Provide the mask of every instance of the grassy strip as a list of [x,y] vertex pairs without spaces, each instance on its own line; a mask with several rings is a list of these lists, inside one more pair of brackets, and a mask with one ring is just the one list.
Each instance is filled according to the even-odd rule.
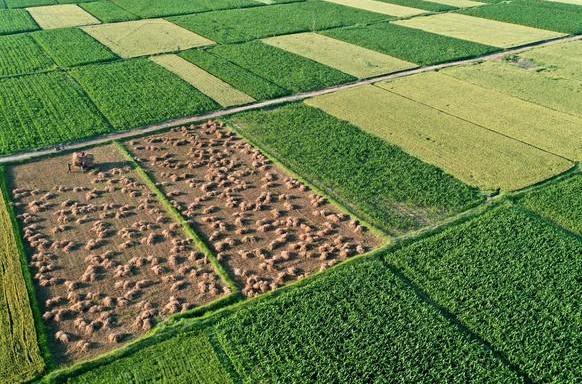
[[139,17],[122,8],[108,0],[94,1],[79,4],[79,6],[97,18],[103,23],[110,23],[135,20],[139,19]]
[[40,29],[29,13],[24,10],[0,9],[0,35],[24,32]]
[[35,40],[52,58],[60,67],[70,67],[99,62],[111,61],[118,57],[90,36],[81,30],[76,28],[69,28],[65,29],[61,29],[37,32],[31,35]]
[[137,59],[105,64],[93,65],[75,68],[70,72],[77,80],[115,129],[124,130],[183,116],[197,114],[220,108],[218,104],[175,75],[147,59]]
[[254,111],[235,116],[231,120],[239,129],[240,133],[254,141],[292,169],[338,200],[360,212],[373,223],[391,233],[396,234],[422,226],[465,209],[482,201],[483,197],[477,190],[466,186],[434,167],[427,165],[379,139],[364,133],[358,128],[315,109],[300,104],[296,104],[270,111]]
[[53,61],[29,35],[17,35],[13,36],[0,36],[0,77],[32,73],[54,68],[55,66]]
[[210,52],[230,61],[249,71],[253,72],[281,87],[296,93],[319,89],[355,80],[356,78],[324,65],[257,41],[242,44],[217,46],[210,49]]
[[221,79],[227,83],[249,95],[257,100],[264,100],[276,98],[289,94],[289,91],[263,78],[259,75],[245,69],[220,56],[212,54],[207,50],[193,49],[179,53],[179,56],[203,69],[209,73]]
[[222,279],[224,284],[228,286],[232,293],[238,292],[238,288],[235,283],[228,275],[216,258],[214,254],[211,250],[198,234],[194,231],[190,225],[171,204],[164,194],[157,187],[148,174],[134,159],[124,146],[120,142],[115,142],[116,146],[123,155],[132,165],[136,173],[140,176],[142,180],[157,197],[160,203],[171,217],[182,226],[184,232],[193,242],[197,249],[203,253],[209,260],[215,271]]
[[298,32],[313,31],[390,19],[388,16],[336,5],[327,2],[313,1],[304,2],[246,9],[215,12],[172,18],[170,21],[207,37],[214,41],[222,43],[231,43],[248,41],[273,36]]
[[472,8],[460,11],[462,13],[469,15],[491,19],[511,23],[520,24],[532,27],[566,33],[571,34],[578,34],[582,32],[582,7],[578,6],[541,0],[515,0],[508,2],[505,1],[498,4]]
[[498,48],[428,32],[417,29],[408,28],[389,23],[377,23],[369,26],[335,29],[322,32],[322,34],[402,59],[422,65],[428,65],[481,56],[499,50]]
[[[0,337],[2,349],[0,356],[0,376],[8,382],[20,382],[30,380],[38,375],[47,368],[53,367],[52,359],[48,346],[48,340],[35,292],[32,277],[29,269],[24,245],[20,236],[19,225],[12,207],[10,198],[6,172],[4,168],[0,166],[0,215],[2,219],[2,232],[0,236],[4,238],[0,247],[9,246],[3,251],[9,251],[3,257],[0,282],[3,287],[1,297],[11,293],[20,297],[3,297],[7,300],[17,299],[21,302],[2,303],[1,312],[10,311],[5,318],[5,313],[0,313],[0,324],[4,325]],[[11,322],[9,329],[4,329],[5,320]],[[24,338],[20,340],[13,339],[14,335]]]
[[250,0],[223,0],[201,1],[165,0],[161,1],[157,0],[111,0],[116,4],[121,7],[142,18],[149,18],[169,16],[174,15],[189,14],[214,10],[229,9],[257,6],[257,2]]
[[575,345],[582,344],[579,322],[580,313],[576,303],[582,292],[578,277],[582,274],[582,260],[574,256],[582,253],[581,239],[515,207],[504,206],[493,210],[478,218],[387,255],[387,259],[399,267],[439,305],[446,308],[468,328],[506,356],[510,362],[516,365],[534,382],[573,382],[582,374]]

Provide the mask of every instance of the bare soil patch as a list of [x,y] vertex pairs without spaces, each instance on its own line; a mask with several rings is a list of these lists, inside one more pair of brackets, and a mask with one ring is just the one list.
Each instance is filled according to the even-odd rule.
[[142,182],[114,146],[91,149],[97,167],[85,173],[75,169],[68,174],[67,163],[72,161],[70,155],[56,157],[12,168],[13,196],[30,255],[30,267],[34,276],[45,322],[53,339],[50,343],[57,362],[68,362],[93,356],[114,348],[121,343],[146,332],[160,319],[211,301],[227,291],[223,286],[206,258],[194,248],[177,223],[172,222],[149,189]]
[[329,267],[354,255],[364,253],[379,244],[379,240],[372,235],[357,221],[338,211],[322,197],[312,192],[298,181],[288,177],[255,148],[220,125],[211,122],[200,126],[188,126],[174,129],[170,132],[128,142],[128,148],[152,176],[173,204],[214,249],[219,260],[243,287],[242,292],[248,296],[254,296]]

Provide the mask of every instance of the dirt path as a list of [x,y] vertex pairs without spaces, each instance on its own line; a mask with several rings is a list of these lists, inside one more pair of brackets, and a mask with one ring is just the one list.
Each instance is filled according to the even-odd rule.
[[87,147],[110,142],[116,140],[126,139],[160,131],[167,129],[184,125],[200,123],[212,119],[217,119],[242,112],[276,106],[307,99],[313,97],[361,86],[373,84],[379,82],[452,67],[477,63],[488,60],[499,59],[505,55],[518,54],[531,49],[546,46],[572,41],[582,40],[582,35],[575,35],[542,41],[484,56],[407,70],[322,89],[255,103],[200,115],[190,116],[171,120],[128,131],[105,135],[69,144],[4,156],[0,156],[0,165],[24,161],[37,158],[67,150],[75,150]]

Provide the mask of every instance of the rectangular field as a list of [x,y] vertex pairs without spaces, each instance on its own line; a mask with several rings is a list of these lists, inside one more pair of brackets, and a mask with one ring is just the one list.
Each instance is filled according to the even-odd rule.
[[27,10],[39,26],[43,29],[51,29],[71,27],[95,24],[99,24],[100,21],[75,4],[65,4],[61,5],[55,5],[27,8]]
[[473,220],[388,255],[387,259],[398,266],[425,292],[439,305],[446,308],[473,332],[479,335],[496,350],[503,354],[533,382],[555,381],[560,382],[575,382],[582,372],[579,362],[579,354],[574,346],[581,345],[579,298],[582,294],[582,287],[579,281],[582,271],[582,243],[580,238],[515,207],[501,207]]
[[0,35],[10,34],[31,31],[40,29],[39,27],[26,10],[4,9],[0,9]]
[[71,75],[78,81],[99,109],[116,130],[124,130],[183,116],[197,114],[220,108],[218,104],[175,75],[147,59],[138,59],[112,63],[78,67],[71,71]]
[[310,32],[269,38],[261,40],[265,43],[331,67],[358,78],[366,78],[412,68],[417,65],[384,54],[315,33]]
[[267,80],[260,76],[235,64],[226,58],[213,54],[206,50],[193,49],[179,53],[179,56],[183,58],[236,88],[242,91],[257,100],[271,99],[283,96],[289,94],[289,91]]
[[561,158],[434,109],[375,86],[365,86],[322,96],[305,101],[309,105],[317,107],[339,118],[350,122],[419,158],[442,169],[469,184],[485,190],[515,190],[543,180],[560,173],[571,167],[572,163]]
[[399,18],[404,17],[410,17],[423,14],[428,13],[425,9],[420,9],[394,4],[387,2],[372,0],[324,0],[332,3],[354,8]]
[[210,52],[232,62],[237,65],[260,76],[269,81],[279,86],[295,93],[318,89],[355,80],[354,77],[327,66],[263,43],[259,41],[240,44],[222,45],[211,48]]
[[539,48],[522,53],[520,57],[532,60],[537,65],[545,67],[543,73],[545,75],[553,78],[570,79],[582,82],[582,41],[574,41],[565,43]]
[[163,17],[168,16],[194,13],[225,9],[250,7],[260,5],[256,2],[251,0],[223,0],[201,1],[165,0],[161,1],[157,0],[111,0],[116,4],[134,14],[144,18]]
[[263,7],[215,12],[171,18],[169,20],[179,25],[220,43],[234,43],[293,33],[322,30],[331,28],[383,20],[386,16],[320,1],[308,1],[302,2]]
[[355,220],[340,212],[315,193],[310,191],[298,181],[288,177],[257,150],[215,123],[207,123],[201,126],[176,128],[171,132],[129,142],[128,149],[152,176],[176,208],[208,242],[216,253],[218,261],[226,265],[227,269],[243,288],[242,293],[247,296],[255,296],[329,267],[352,256],[365,253],[379,244],[379,239],[369,233]]
[[445,113],[513,138],[549,152],[573,160],[582,160],[582,118],[560,112],[485,88],[436,72],[431,72],[396,80],[378,83],[377,86]]
[[421,65],[427,65],[484,55],[499,50],[499,48],[423,31],[418,29],[408,28],[390,23],[378,23],[373,25],[358,27],[333,29],[320,32],[322,34],[392,56]]
[[150,58],[151,60],[177,75],[184,80],[215,101],[223,107],[227,107],[244,104],[252,103],[255,99],[234,88],[228,84],[205,71],[177,55],[161,55]]
[[4,0],[8,8],[19,8],[32,7],[57,4],[57,0]]
[[[564,34],[528,27],[475,17],[453,13],[441,14],[395,22],[395,24],[401,25],[407,27],[420,29],[425,31],[502,48],[507,48],[526,44],[541,40],[545,40],[562,36]],[[485,8],[486,7],[473,8],[476,10]]]
[[30,305],[27,288],[23,275],[23,250],[18,238],[9,206],[8,194],[4,178],[4,169],[0,167],[0,308],[0,376],[5,383],[25,382],[32,379],[43,370],[45,365],[39,349],[34,320]]
[[118,57],[87,34],[78,28],[68,28],[48,31],[41,31],[31,34],[34,39],[50,56],[60,67],[70,67],[87,64],[114,60]]
[[241,133],[260,145],[293,170],[332,195],[339,201],[391,234],[401,234],[407,231],[425,226],[466,209],[484,199],[477,190],[467,186],[433,166],[427,164],[405,153],[400,149],[362,131],[356,127],[333,117],[317,109],[299,103],[270,111],[250,112],[233,117],[232,122]]
[[176,25],[163,19],[150,19],[144,20],[132,21],[85,27],[83,30],[109,48],[118,55],[123,58],[129,58],[146,55],[178,51],[203,46],[214,44],[214,42]]
[[80,7],[97,18],[103,23],[113,23],[117,22],[137,20],[139,17],[120,7],[111,1],[102,1],[96,1],[78,4]]
[[50,345],[57,362],[62,363],[94,356],[148,331],[158,320],[208,302],[223,294],[225,288],[208,261],[182,232],[179,224],[172,222],[162,206],[113,145],[91,149],[97,167],[85,173],[77,168],[68,173],[67,163],[71,161],[71,155],[64,155],[12,168],[13,193],[24,235],[31,257],[30,267],[33,272],[44,320],[51,337]]
[[51,59],[31,37],[30,35],[19,34],[14,36],[0,36],[0,77],[12,76],[16,75],[32,73],[54,68],[55,64]]
[[109,126],[90,101],[74,82],[66,74],[59,72],[33,75],[16,78],[0,80],[0,137],[0,153],[5,154],[53,145],[110,132]]

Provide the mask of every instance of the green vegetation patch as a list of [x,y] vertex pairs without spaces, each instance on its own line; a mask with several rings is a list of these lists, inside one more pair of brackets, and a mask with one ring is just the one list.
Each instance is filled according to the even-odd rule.
[[221,43],[228,43],[248,41],[273,36],[299,32],[314,31],[343,26],[385,20],[387,16],[359,10],[325,2],[313,1],[264,7],[216,12],[178,17],[169,19],[177,24]]
[[71,28],[67,29],[60,29],[49,31],[41,31],[31,34],[38,43],[53,59],[60,67],[70,67],[92,63],[114,60],[118,57],[93,38],[81,30],[76,28]]
[[370,26],[336,29],[321,32],[322,34],[370,49],[422,65],[428,65],[474,57],[484,55],[498,50],[498,48],[490,46],[423,31],[418,29],[407,28],[390,23],[378,23]]
[[88,98],[82,92],[74,81],[61,72],[32,75],[23,77],[0,80],[0,143],[0,153],[4,154],[62,143],[109,132],[108,126]]
[[54,63],[29,35],[17,35],[13,36],[0,36],[0,77],[31,73],[48,69],[54,67]]
[[582,235],[582,175],[577,175],[562,182],[548,186],[540,190],[529,193],[522,198],[520,202],[523,206],[552,221],[581,235]]
[[15,222],[8,206],[8,193],[4,179],[4,170],[0,168],[0,230],[0,376],[5,383],[12,383],[28,381],[33,378],[43,370],[45,365],[38,346],[34,319],[29,300],[27,286],[23,277],[24,258],[22,245],[16,234]]
[[475,16],[511,23],[526,25],[532,27],[566,33],[571,34],[577,34],[582,33],[582,7],[575,5],[544,1],[545,0],[515,0],[507,2],[502,2],[497,4],[479,7],[463,10],[462,13]]
[[34,20],[27,11],[23,10],[4,9],[0,9],[0,35],[10,34],[31,31],[40,29]]
[[234,45],[222,45],[211,48],[209,52],[220,56],[262,77],[279,86],[295,93],[319,89],[355,80],[356,78],[334,69],[294,54],[271,46],[258,41]]
[[179,56],[189,61],[213,75],[258,100],[272,99],[289,94],[289,91],[267,80],[256,74],[237,65],[225,58],[211,53],[207,50],[202,50],[195,49],[186,51],[180,53]]
[[201,1],[167,0],[111,0],[116,4],[134,14],[144,18],[161,17],[166,16],[188,14],[216,10],[257,6],[257,2],[250,0],[223,0]]
[[233,123],[241,129],[241,133],[260,145],[294,171],[304,176],[323,190],[330,192],[343,203],[365,213],[377,225],[395,233],[421,226],[429,221],[460,211],[482,200],[481,195],[474,189],[468,187],[434,167],[426,164],[373,136],[368,135],[356,127],[326,114],[319,110],[299,104],[268,111],[250,112],[234,117]]
[[491,344],[494,349],[506,355],[509,361],[516,365],[534,382],[575,382],[582,374],[579,350],[582,340],[579,299],[582,295],[580,280],[582,273],[582,240],[515,207],[503,207],[492,211],[479,218],[407,247],[389,255],[388,259],[395,263],[440,305],[446,308],[471,330]]
[[93,65],[75,68],[71,72],[100,110],[107,118],[115,129],[124,130],[183,116],[196,114],[219,108],[217,104],[174,74],[168,71],[147,59],[138,59],[106,64]]
[[104,23],[110,23],[126,21],[130,21],[139,19],[139,17],[122,8],[110,1],[91,1],[93,2],[83,3],[78,5],[97,18]]
[[445,4],[440,4],[440,3],[421,0],[378,0],[383,2],[387,2],[404,6],[436,12],[448,11],[456,9],[457,7],[452,6]]
[[32,7],[57,4],[57,0],[5,0],[5,2],[8,8],[19,8]]

